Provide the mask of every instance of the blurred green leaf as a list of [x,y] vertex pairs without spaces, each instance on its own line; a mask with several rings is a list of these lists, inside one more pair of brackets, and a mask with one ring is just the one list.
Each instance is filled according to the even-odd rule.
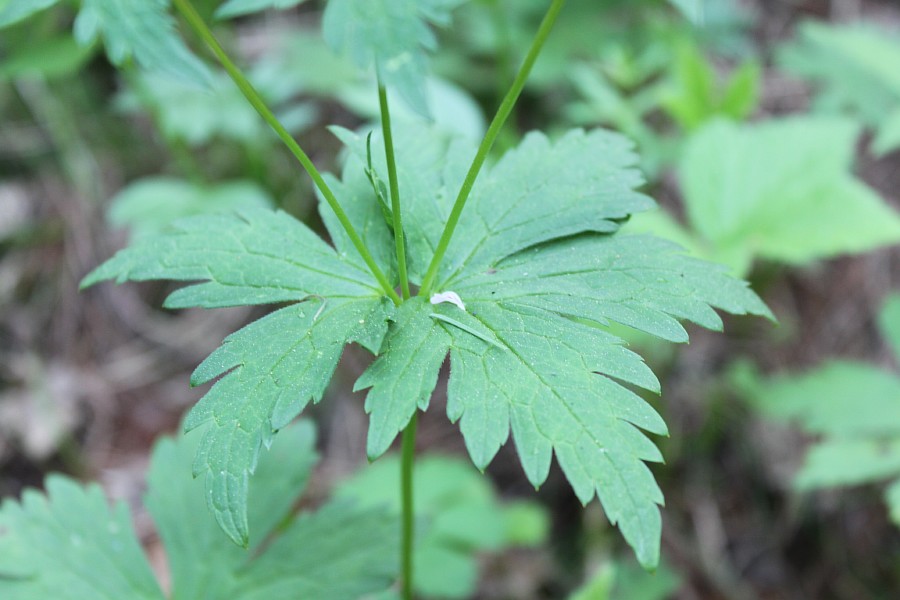
[[72,74],[82,67],[96,51],[96,47],[80,45],[70,34],[63,34],[47,39],[40,39],[16,46],[13,51],[0,62],[0,80],[7,80],[31,77],[38,77],[48,79]]
[[797,117],[743,126],[718,120],[700,130],[689,142],[679,169],[690,229],[705,249],[704,256],[729,265],[737,275],[746,273],[756,257],[791,264],[801,264],[841,254],[865,252],[884,245],[900,242],[900,218],[875,192],[850,173],[859,129],[851,122],[834,118]]
[[[208,87],[198,87],[182,80],[158,73],[141,73],[129,80],[130,90],[118,97],[118,106],[129,113],[144,109],[151,114],[167,139],[186,142],[189,146],[207,144],[218,138],[235,140],[249,146],[258,146],[276,140],[275,136],[245,99],[239,90],[225,74],[217,72],[211,75]],[[293,97],[298,88],[281,74],[274,73],[267,69],[252,69],[247,76],[284,122],[285,114],[299,107],[306,107],[305,112],[299,113],[300,119],[286,124],[294,133],[303,129],[315,120],[315,113],[308,104],[294,102]]]
[[900,145],[900,68],[900,44],[896,35],[872,24],[858,23],[847,25],[832,25],[809,21],[800,26],[796,38],[784,46],[778,54],[778,62],[783,68],[814,83],[818,88],[815,104],[816,109],[823,112],[849,114],[857,117],[877,131],[872,151],[883,155]]
[[315,430],[309,422],[301,422],[295,426],[287,428],[261,459],[251,481],[250,516],[255,538],[250,552],[236,545],[225,535],[208,509],[202,480],[192,477],[191,465],[202,437],[202,431],[177,438],[163,438],[155,445],[147,478],[148,491],[145,500],[164,545],[171,572],[173,588],[172,600],[192,600],[198,598],[231,598],[241,570],[253,554],[261,549],[261,544],[282,520],[288,517],[294,503],[304,489],[317,458],[314,448]]
[[385,85],[393,87],[422,117],[430,114],[424,88],[427,71],[427,52],[437,49],[437,39],[428,24],[448,25],[451,11],[467,0],[329,0],[323,18],[323,32],[325,40],[338,52],[348,55],[361,68],[367,69],[373,66]]
[[670,116],[686,131],[691,131],[717,116],[726,117],[739,121],[744,119],[756,109],[760,71],[758,65],[752,62],[744,62],[725,83],[720,83],[713,66],[694,43],[683,43],[679,45],[673,70],[671,88],[663,94],[661,104]]
[[306,1],[307,0],[227,0],[215,11],[215,16],[220,19],[225,19],[254,13],[270,9],[277,9],[282,10],[294,7]]
[[206,65],[190,52],[176,31],[174,19],[168,13],[168,0],[142,0],[138,3],[131,0],[82,0],[81,9],[74,25],[75,38],[82,44],[89,45],[99,37],[103,38],[109,60],[120,67],[132,58],[141,66],[150,71],[162,72],[202,87],[210,80],[210,73]]
[[20,503],[8,498],[0,506],[0,596],[6,600],[83,600],[88,598],[99,600],[160,600],[164,597],[145,558],[133,528],[127,506],[123,503],[110,507],[98,485],[84,487],[65,477],[50,474],[45,483],[47,497],[35,490],[26,490]]
[[[900,376],[864,363],[844,361],[834,361],[800,375],[786,374],[764,379],[741,368],[742,391],[765,416],[796,423],[804,430],[819,437],[810,449],[795,481],[796,487],[806,490],[865,484],[896,478],[900,473]],[[886,302],[878,319],[883,333],[897,351],[897,336],[900,331],[900,295],[894,293]],[[900,481],[895,481],[885,492],[893,520],[900,525]]]
[[[814,445],[807,454],[803,465],[795,480],[795,485],[800,489],[815,489],[872,483],[900,474],[900,439],[887,440],[875,439],[849,439],[834,438],[821,441]],[[895,403],[900,404],[900,398],[894,396]]]
[[256,184],[248,181],[225,182],[211,185],[198,184],[175,178],[159,176],[141,179],[131,183],[120,191],[112,200],[108,212],[109,221],[116,226],[128,226],[135,237],[157,233],[178,219],[199,214],[222,213],[249,208],[272,208],[273,202],[265,191]]
[[[499,551],[524,539],[530,544],[542,542],[546,531],[546,514],[536,505],[526,502],[517,502],[510,505],[500,503],[487,479],[462,459],[432,455],[418,458],[415,465],[414,507],[419,531],[415,551],[415,581],[417,592],[427,597],[460,598],[470,597],[475,589],[478,573],[476,553],[480,551]],[[384,506],[394,514],[400,515],[400,465],[397,456],[386,456],[340,485],[335,497],[355,500],[362,507]],[[519,521],[515,527],[508,526],[511,518]]]
[[[292,516],[293,505],[305,487],[316,459],[313,426],[303,421],[284,430],[267,453],[262,455],[251,483],[250,520],[257,536],[249,551],[232,544],[207,510],[203,482],[192,477],[191,464],[202,437],[198,434],[161,439],[154,448],[148,478],[147,505],[163,543],[172,578],[171,600],[291,600],[295,598],[326,598],[336,600],[357,600],[361,595],[383,591],[396,579],[399,545],[397,521],[382,510],[363,508],[344,502],[329,504],[315,512]],[[97,486],[83,487],[63,477],[50,476],[47,481],[49,499],[34,491],[26,491],[21,504],[7,499],[0,508],[0,596],[6,600],[144,600],[163,599],[134,533],[126,507],[120,504],[112,513]]]
[[59,3],[60,0],[0,0],[0,28],[6,27],[12,25],[21,21],[36,13],[49,8]]
[[705,18],[706,6],[705,6],[708,0],[669,0],[670,4],[676,7],[687,18],[693,22],[698,23],[702,23]]
[[879,156],[883,156],[892,152],[900,148],[900,103],[882,122],[872,143],[872,151]]

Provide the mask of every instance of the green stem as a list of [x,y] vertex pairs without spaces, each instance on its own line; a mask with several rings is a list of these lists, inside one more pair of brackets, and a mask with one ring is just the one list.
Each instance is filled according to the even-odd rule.
[[447,222],[421,286],[419,295],[429,295],[441,263],[477,177],[497,137],[501,131],[523,89],[529,74],[566,0],[553,0],[543,20],[511,87],[504,98],[480,145],[453,206]]
[[410,291],[407,270],[404,234],[402,226],[400,197],[392,133],[390,113],[386,90],[379,80],[378,92],[385,151],[388,171],[394,234],[398,264],[398,271],[404,300],[410,298]]
[[417,414],[414,414],[403,433],[402,440],[401,487],[402,503],[402,536],[401,559],[401,576],[402,600],[412,600],[414,583],[413,570],[414,522],[413,489],[413,471],[415,452],[415,444],[417,425]]
[[174,0],[175,5],[198,36],[205,42],[249,102],[258,113],[270,126],[304,168],[336,215],[351,241],[387,295],[397,304],[401,302],[400,298],[373,258],[329,187],[311,160],[271,111],[259,94],[225,52],[203,20],[188,0]]

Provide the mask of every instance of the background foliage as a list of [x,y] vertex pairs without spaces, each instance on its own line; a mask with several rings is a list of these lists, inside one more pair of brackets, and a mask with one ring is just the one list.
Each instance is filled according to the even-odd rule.
[[[499,506],[487,481],[447,459],[424,460],[422,479],[432,470],[470,493],[422,499],[437,512],[420,518],[435,525],[422,549],[455,567],[445,588],[420,590],[438,597],[525,598],[888,598],[898,579],[897,474],[896,300],[887,298],[900,284],[896,249],[898,192],[900,13],[893,2],[835,0],[690,2],[570,0],[500,148],[519,147],[522,177],[535,172],[526,159],[529,148],[572,145],[566,165],[587,152],[604,152],[561,134],[573,126],[609,126],[636,141],[648,192],[662,203],[661,211],[630,220],[626,230],[658,233],[749,278],[780,320],[780,327],[729,317],[724,337],[689,328],[693,343],[685,348],[656,343],[624,327],[613,329],[650,360],[664,394],[645,398],[662,413],[671,435],[660,443],[665,464],[653,469],[667,500],[663,515],[662,565],[656,575],[641,574],[597,505],[584,511],[555,466],[538,493],[523,479],[515,453],[504,449],[486,471],[503,502]],[[139,240],[179,216],[255,206],[279,206],[321,233],[330,225],[307,184],[221,73],[208,66],[195,44],[181,40],[163,2],[147,2],[145,23],[156,20],[173,35],[150,39],[143,29],[121,30],[114,2],[0,2],[0,106],[4,125],[0,133],[0,496],[7,497],[0,524],[52,517],[59,503],[77,504],[127,538],[128,579],[147,597],[159,597],[158,584],[187,599],[192,585],[163,556],[207,554],[174,535],[161,499],[140,493],[153,439],[174,429],[198,395],[185,389],[189,373],[229,332],[268,313],[259,308],[173,312],[157,309],[171,288],[155,284],[75,293],[78,280],[130,236]],[[362,10],[359,1],[289,2],[196,2],[286,123],[327,171],[366,160],[364,138],[351,135],[375,116],[370,76],[354,68],[373,64],[351,41],[385,31],[339,31],[340,11]],[[421,17],[382,41],[416,58],[391,78],[403,91],[405,119],[433,115],[433,128],[477,140],[546,4],[538,0],[472,0],[424,3]],[[337,368],[328,403],[310,410],[318,424],[320,464],[288,497],[307,486],[293,528],[333,531],[330,491],[348,500],[369,476],[393,469],[388,458],[348,480],[365,458],[365,408],[350,387],[368,365],[364,353],[351,349]],[[433,409],[422,423],[420,448],[461,455],[464,442],[443,417],[447,372],[441,369]],[[107,496],[126,502],[110,510],[97,487],[82,489],[56,475],[46,481],[50,501],[27,491],[21,513],[12,501],[53,471],[99,481]],[[158,442],[147,477],[167,480],[165,462],[177,460],[183,441]],[[508,528],[470,532],[452,526],[456,510],[476,524],[485,511],[503,515]],[[384,589],[394,566],[364,559],[374,593]],[[234,367],[234,357],[218,352],[194,380],[200,381]],[[23,577],[35,558],[5,555],[0,574]],[[370,182],[347,169],[336,187],[370,189]],[[433,157],[398,130],[399,146],[415,157]],[[318,30],[324,16],[328,41],[347,50],[344,57],[333,55]],[[257,567],[269,577],[285,567],[273,559]],[[254,569],[220,582],[238,589]],[[278,311],[259,323],[278,334]],[[435,186],[408,173],[403,186]],[[311,319],[321,307],[314,298],[303,309]],[[548,518],[548,544],[536,545]],[[333,136],[324,126],[336,123],[346,128]],[[147,76],[135,64],[166,71]],[[391,556],[389,527],[381,554]],[[383,510],[397,506],[385,491]],[[278,543],[292,544],[290,527]]]

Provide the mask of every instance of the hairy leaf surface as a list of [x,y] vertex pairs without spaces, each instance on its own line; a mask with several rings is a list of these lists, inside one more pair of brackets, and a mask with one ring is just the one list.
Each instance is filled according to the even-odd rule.
[[370,68],[373,64],[384,85],[393,86],[413,108],[422,115],[429,115],[425,90],[425,79],[427,72],[427,52],[436,49],[437,41],[428,24],[443,25],[449,24],[451,11],[466,0],[328,0],[323,18],[323,33],[326,40],[337,52],[349,55],[360,68]]

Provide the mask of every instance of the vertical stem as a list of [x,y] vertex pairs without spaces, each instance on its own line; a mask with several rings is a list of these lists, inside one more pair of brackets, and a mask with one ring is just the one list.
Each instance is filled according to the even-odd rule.
[[447,222],[421,286],[419,294],[426,295],[430,293],[440,265],[459,220],[462,211],[474,185],[476,179],[494,143],[523,89],[528,76],[566,0],[553,0],[543,20],[511,87],[504,98],[493,119],[472,163],[453,206]]
[[384,291],[396,304],[400,304],[400,298],[368,250],[332,191],[308,156],[280,122],[253,86],[228,56],[189,0],[173,0],[175,5],[195,32],[206,44],[252,106],[273,130],[304,168],[336,215],[351,241]]
[[412,600],[414,583],[413,572],[414,522],[413,487],[413,472],[417,423],[417,415],[415,413],[403,433],[402,444],[401,482],[402,512],[401,580],[402,600]]
[[398,270],[401,286],[403,299],[410,299],[410,292],[407,269],[404,233],[402,223],[400,197],[392,134],[390,113],[386,90],[379,80],[378,91],[383,135],[388,172],[394,233],[398,266]]

